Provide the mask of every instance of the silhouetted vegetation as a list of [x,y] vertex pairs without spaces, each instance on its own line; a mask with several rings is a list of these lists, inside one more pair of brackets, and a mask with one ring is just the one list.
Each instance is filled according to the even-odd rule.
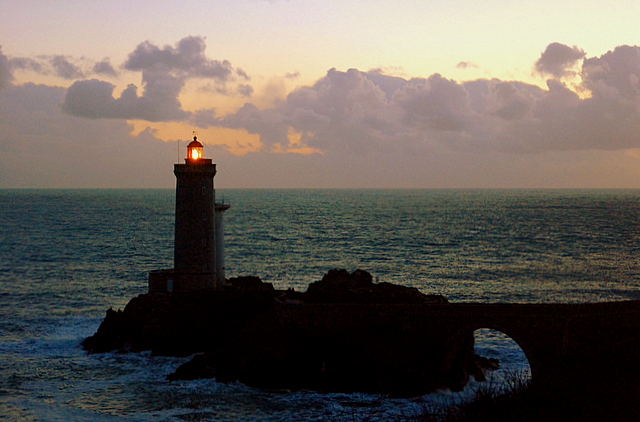
[[488,381],[477,385],[472,400],[446,401],[428,404],[423,414],[415,418],[416,422],[428,421],[433,422],[478,421],[516,421],[529,420],[526,415],[530,414],[523,405],[530,390],[529,386],[530,378],[523,373],[519,372],[506,373],[504,380],[499,380],[495,377],[488,377]]
[[601,421],[607,420],[616,421],[640,421],[640,411],[635,400],[629,400],[636,392],[622,391],[615,388],[609,389],[610,393],[602,395],[602,391],[590,394],[577,385],[562,392],[542,390],[531,384],[529,379],[522,374],[508,374],[504,382],[498,383],[492,380],[478,385],[474,398],[470,401],[454,403],[441,402],[428,405],[423,413],[414,419],[408,419],[412,422],[509,422],[516,421],[520,422]]

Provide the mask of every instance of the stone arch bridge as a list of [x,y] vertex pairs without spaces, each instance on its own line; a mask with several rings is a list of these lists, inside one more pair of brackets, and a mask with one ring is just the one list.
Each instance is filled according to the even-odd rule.
[[460,357],[460,350],[469,346],[470,337],[475,330],[482,328],[498,330],[515,340],[523,350],[531,366],[532,384],[549,391],[572,394],[623,391],[628,395],[631,390],[640,397],[640,301],[581,304],[536,304],[432,303],[420,305],[370,304],[328,304],[304,305],[304,312],[294,312],[295,306],[279,315],[294,325],[332,325],[356,333],[360,327],[381,326],[388,331],[388,327],[418,338],[437,338],[437,347],[442,349],[440,367],[445,369],[453,366],[453,361]]
[[640,377],[640,301],[588,304],[454,304],[449,307],[423,309],[421,317],[428,319],[446,320],[452,331],[453,346],[466,334],[482,327],[497,330],[514,339],[525,353],[531,367],[532,381],[541,387],[561,391],[566,388],[594,390],[638,386]]

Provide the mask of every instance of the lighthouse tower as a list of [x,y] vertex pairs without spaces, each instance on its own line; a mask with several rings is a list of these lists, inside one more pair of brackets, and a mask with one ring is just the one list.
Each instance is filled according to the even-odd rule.
[[174,164],[174,173],[176,177],[175,234],[174,241],[174,268],[170,270],[158,270],[149,272],[149,292],[208,290],[217,290],[222,289],[225,281],[224,264],[223,223],[222,213],[229,208],[229,204],[216,204],[213,179],[216,173],[216,166],[211,159],[203,157],[203,146],[194,135],[193,141],[188,144],[185,164]]

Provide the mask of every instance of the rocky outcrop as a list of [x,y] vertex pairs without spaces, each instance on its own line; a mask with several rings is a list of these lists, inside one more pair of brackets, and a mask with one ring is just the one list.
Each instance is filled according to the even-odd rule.
[[243,292],[254,291],[269,291],[273,292],[274,288],[272,284],[263,282],[259,277],[253,276],[245,276],[241,277],[235,277],[227,280],[228,286],[227,285],[228,290],[245,291]]
[[222,382],[238,381],[254,387],[268,389],[312,389],[325,392],[360,392],[401,396],[414,396],[426,394],[440,388],[447,388],[458,391],[464,388],[469,376],[483,373],[474,356],[472,334],[461,344],[451,343],[447,330],[438,326],[410,325],[412,310],[422,305],[382,304],[312,304],[290,305],[275,305],[272,311],[251,322],[244,331],[223,345],[196,358],[180,367],[169,379],[190,379],[213,377]]
[[329,271],[321,280],[310,284],[302,298],[305,303],[396,303],[409,304],[432,303],[445,303],[446,299],[440,295],[425,295],[415,288],[402,286],[384,282],[374,285],[372,275],[362,270],[357,270],[351,273],[343,269],[335,269]]
[[255,277],[232,279],[228,291],[142,295],[132,300],[123,311],[109,310],[97,333],[84,341],[83,347],[90,352],[151,350],[157,354],[186,355],[205,351],[177,369],[170,379],[216,378],[222,382],[238,381],[254,387],[268,389],[311,389],[330,392],[361,392],[411,396],[425,394],[443,386],[457,391],[464,387],[470,375],[483,374],[473,351],[473,335],[454,343],[446,325],[429,324],[411,315],[426,306],[450,306],[442,295],[424,295],[416,289],[385,283],[374,283],[370,274],[365,271],[332,270],[319,281],[311,284],[306,292],[275,291],[272,286]]
[[243,291],[232,290],[223,292],[207,291],[185,292],[178,294],[155,293],[141,295],[132,299],[123,310],[108,310],[105,318],[94,335],[84,340],[81,346],[90,353],[119,352],[135,352],[150,350],[156,355],[185,356],[212,349],[222,341],[233,337],[246,328],[248,322],[257,316],[269,312],[273,307],[274,290]]

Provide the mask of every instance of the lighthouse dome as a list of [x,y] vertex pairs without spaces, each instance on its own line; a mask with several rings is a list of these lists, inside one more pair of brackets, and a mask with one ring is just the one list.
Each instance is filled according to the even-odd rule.
[[203,148],[203,145],[196,139],[195,139],[189,143],[187,147],[188,148]]

